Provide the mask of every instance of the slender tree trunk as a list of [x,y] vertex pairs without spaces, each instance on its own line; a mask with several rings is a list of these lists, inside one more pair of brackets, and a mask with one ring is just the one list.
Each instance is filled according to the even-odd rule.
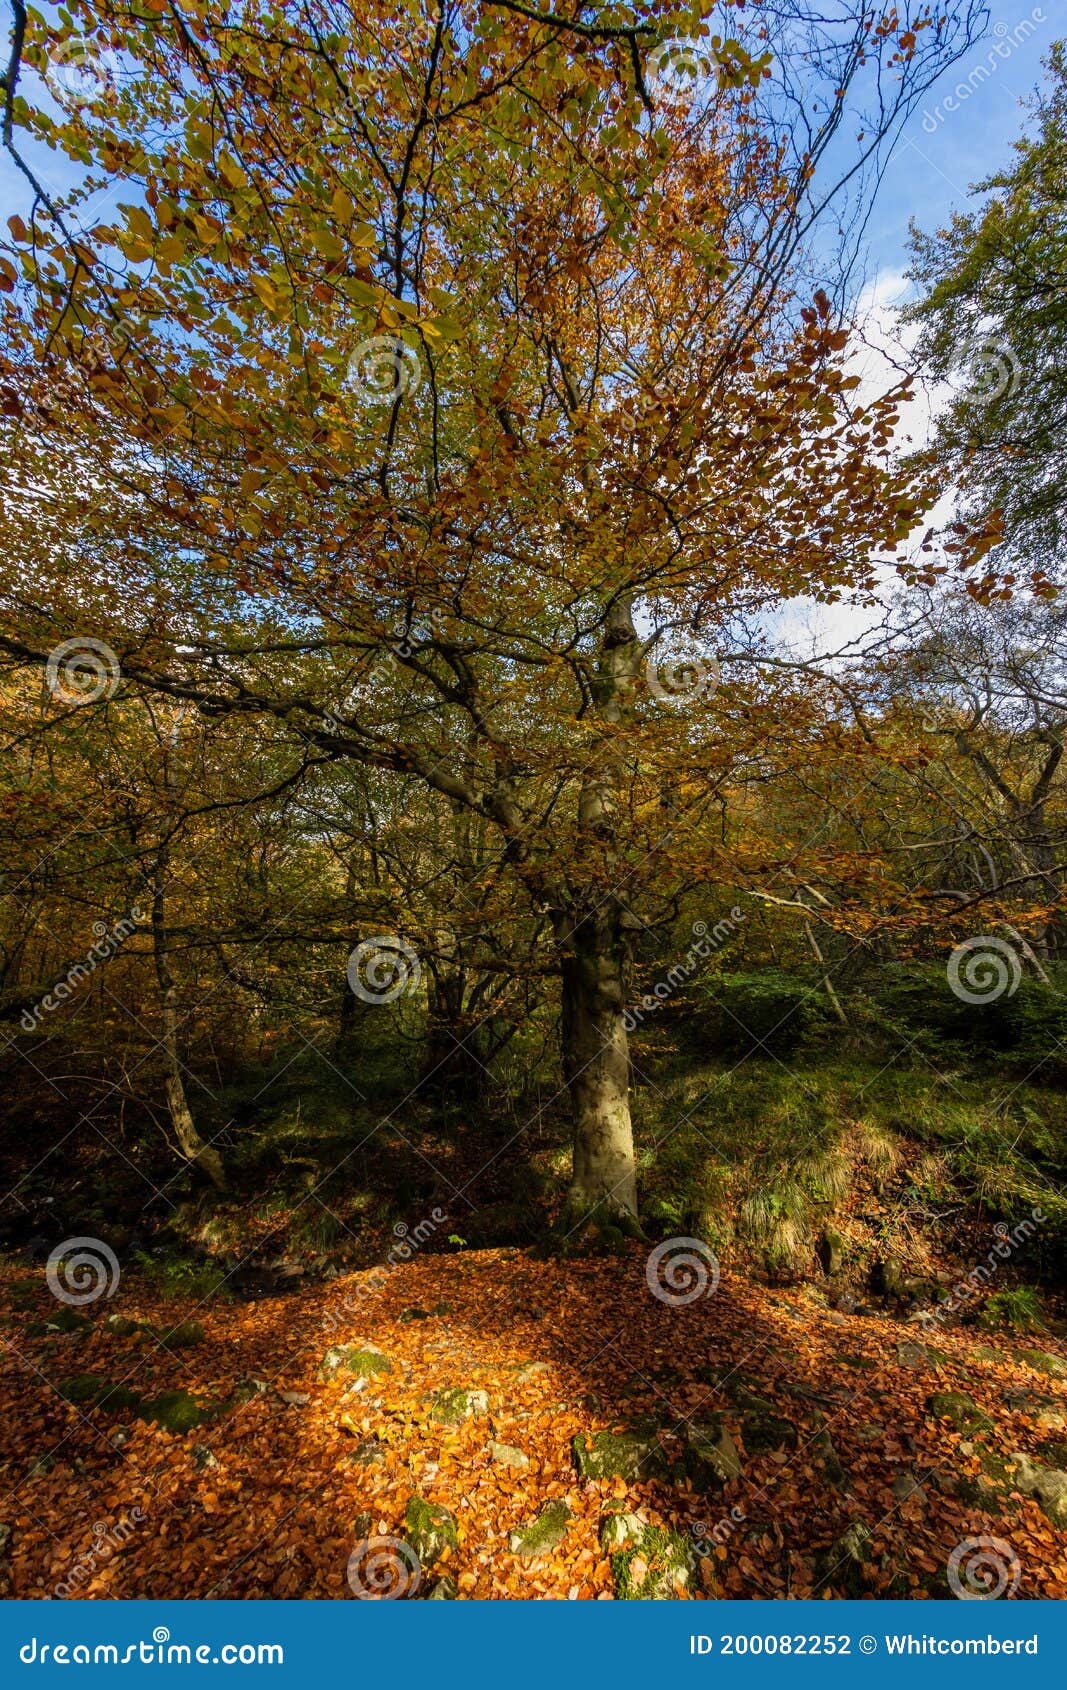
[[629,1094],[629,1058],[625,1011],[626,956],[624,910],[618,894],[624,869],[617,843],[617,820],[625,771],[617,745],[616,730],[625,723],[631,711],[642,647],[634,628],[630,599],[621,597],[608,608],[595,678],[594,701],[604,732],[593,745],[578,797],[580,868],[593,867],[593,895],[555,913],[555,927],[562,977],[561,1055],[573,1113],[573,1176],[562,1219],[565,1230],[575,1230],[592,1216],[639,1235],[635,1166]]
[[177,999],[165,922],[165,892],[167,868],[167,852],[161,851],[156,858],[153,883],[152,924],[154,959],[160,998],[161,1020],[161,1043],[164,1061],[165,1091],[170,1119],[180,1150],[187,1160],[199,1166],[220,1191],[226,1189],[226,1177],[221,1157],[213,1147],[202,1140],[196,1128],[186,1095],[179,1056]]
[[573,1120],[573,1160],[572,1179],[562,1223],[565,1230],[578,1228],[592,1217],[636,1231],[637,1201],[633,1140],[629,1098],[629,1060],[625,1013],[624,955],[618,934],[612,934],[613,913],[610,909],[579,918],[571,933],[559,932],[562,956],[562,1050],[564,1075],[569,1091]]

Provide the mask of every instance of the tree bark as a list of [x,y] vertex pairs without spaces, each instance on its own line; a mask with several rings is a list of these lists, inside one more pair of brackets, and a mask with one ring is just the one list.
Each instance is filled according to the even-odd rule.
[[164,1060],[165,1092],[169,1115],[180,1150],[188,1161],[198,1165],[219,1190],[226,1190],[226,1177],[221,1157],[213,1147],[202,1140],[196,1128],[186,1095],[179,1056],[177,995],[170,960],[168,939],[165,922],[166,851],[159,851],[154,867],[152,915],[153,952],[160,997],[161,1021],[161,1046]]
[[562,1219],[563,1230],[578,1229],[592,1219],[637,1232],[637,1192],[629,1093],[629,1060],[625,1013],[624,953],[619,934],[611,932],[615,914],[609,909],[580,918],[570,934],[561,933],[562,1011],[561,1039],[564,1076],[569,1091],[573,1120],[573,1164],[571,1184]]

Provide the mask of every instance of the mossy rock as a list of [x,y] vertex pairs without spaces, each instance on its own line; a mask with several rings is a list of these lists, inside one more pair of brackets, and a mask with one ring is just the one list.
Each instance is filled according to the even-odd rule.
[[1023,1350],[1016,1353],[1016,1358],[1034,1370],[1053,1378],[1060,1380],[1067,1379],[1067,1362],[1060,1357],[1050,1353],[1037,1350]]
[[151,1329],[148,1324],[122,1315],[116,1312],[111,1312],[106,1318],[103,1324],[105,1332],[113,1336],[120,1337],[128,1337],[148,1333]]
[[525,1559],[531,1559],[550,1551],[562,1541],[573,1519],[572,1511],[563,1500],[553,1500],[545,1506],[535,1520],[509,1533],[509,1550]]
[[481,1417],[489,1413],[489,1400],[486,1391],[459,1387],[439,1391],[433,1399],[429,1417],[438,1424],[455,1425],[471,1418]]
[[639,1537],[645,1528],[645,1524],[638,1515],[619,1508],[608,1513],[602,1522],[599,1531],[599,1540],[602,1549],[609,1554],[623,1548],[629,1543]]
[[215,1418],[218,1411],[216,1407],[200,1401],[183,1388],[162,1393],[159,1397],[144,1402],[140,1405],[138,1417],[167,1431],[178,1435],[183,1434]]
[[356,1377],[367,1378],[392,1372],[393,1364],[391,1359],[373,1345],[363,1344],[336,1345],[327,1350],[320,1365],[319,1374],[320,1379],[331,1379],[341,1372]]
[[511,1370],[516,1383],[525,1384],[538,1378],[550,1375],[554,1372],[553,1364],[543,1361],[529,1361],[513,1365]]
[[424,1567],[432,1566],[448,1548],[458,1547],[459,1539],[457,1522],[453,1513],[442,1505],[432,1504],[417,1496],[412,1496],[406,1506],[404,1519],[407,1537],[418,1556],[420,1564]]
[[1067,1405],[1058,1399],[1023,1389],[1008,1391],[1004,1400],[1006,1408],[1013,1413],[1019,1413],[1034,1421],[1043,1430],[1067,1430]]
[[685,1600],[692,1595],[696,1576],[696,1564],[693,1549],[684,1536],[677,1532],[649,1525],[644,1527],[627,1545],[611,1554],[610,1562],[618,1600]]
[[27,1328],[28,1335],[34,1337],[85,1332],[92,1327],[92,1321],[67,1305],[49,1314],[45,1319],[33,1322]]
[[74,1404],[94,1402],[103,1390],[107,1388],[105,1379],[94,1375],[84,1375],[70,1378],[59,1383],[56,1388],[59,1394],[68,1402]]
[[1067,1530],[1067,1471],[1059,1471],[1033,1462],[1027,1455],[1020,1453],[1014,1457],[1015,1465],[1014,1486],[1024,1495],[1034,1498],[1054,1526],[1062,1530]]
[[870,1529],[864,1521],[860,1520],[855,1522],[816,1559],[814,1592],[817,1596],[827,1589],[841,1590],[848,1598],[861,1599],[867,1591],[873,1539]]
[[579,1477],[585,1480],[618,1477],[629,1480],[668,1476],[668,1467],[665,1452],[654,1430],[634,1427],[616,1431],[605,1431],[589,1434],[577,1434],[572,1441],[572,1450]]
[[516,1447],[494,1442],[490,1442],[488,1447],[491,1458],[495,1464],[507,1467],[516,1471],[523,1471],[529,1467],[529,1457],[522,1451]]
[[97,1407],[104,1412],[117,1413],[127,1409],[138,1409],[143,1400],[143,1394],[123,1384],[104,1387],[97,1401]]
[[967,1353],[969,1358],[981,1362],[997,1365],[1008,1365],[1008,1359],[1004,1354],[987,1345],[981,1344],[970,1348]]
[[742,1434],[745,1448],[748,1453],[755,1454],[786,1448],[796,1448],[798,1441],[798,1432],[794,1422],[777,1414],[749,1411],[742,1416]]
[[741,1476],[742,1468],[736,1445],[719,1417],[715,1416],[700,1423],[692,1423],[687,1429],[684,1461],[686,1474],[695,1489],[703,1494],[721,1491],[725,1485]]
[[927,1401],[927,1410],[939,1419],[947,1419],[956,1430],[963,1432],[971,1432],[991,1429],[992,1425],[990,1418],[966,1392],[951,1390],[931,1394]]
[[196,1320],[189,1319],[158,1334],[160,1343],[167,1348],[179,1348],[194,1347],[204,1340],[204,1327]]

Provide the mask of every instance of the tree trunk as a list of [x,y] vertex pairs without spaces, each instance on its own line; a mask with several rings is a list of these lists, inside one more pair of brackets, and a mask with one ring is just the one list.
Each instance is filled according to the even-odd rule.
[[626,1026],[623,950],[610,908],[578,920],[572,933],[560,932],[562,984],[562,1059],[573,1115],[573,1176],[561,1223],[564,1231],[579,1229],[592,1218],[638,1233],[636,1180],[629,1096],[629,1058]]
[[165,922],[166,853],[161,851],[156,859],[153,884],[152,925],[154,960],[160,995],[161,1019],[161,1044],[164,1061],[166,1101],[172,1125],[180,1150],[187,1160],[199,1166],[219,1190],[226,1190],[226,1176],[221,1158],[216,1150],[199,1137],[186,1096],[179,1057],[177,1000]]

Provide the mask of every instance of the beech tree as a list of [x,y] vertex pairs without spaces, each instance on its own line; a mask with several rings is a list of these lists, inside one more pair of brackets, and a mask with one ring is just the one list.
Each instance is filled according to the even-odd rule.
[[[563,1068],[575,1119],[568,1230],[596,1219],[638,1226],[625,1013],[630,935],[714,872],[707,834],[684,824],[733,765],[737,743],[775,719],[768,682],[731,661],[737,626],[797,592],[831,600],[894,559],[935,489],[888,450],[905,389],[861,407],[846,369],[848,229],[863,227],[856,185],[874,174],[904,115],[970,34],[969,7],[950,21],[917,4],[880,16],[846,6],[831,23],[804,6],[574,6],[562,13],[502,0],[425,5],[247,4],[238,16],[215,0],[136,9],[88,0],[57,33],[17,3],[3,137],[30,184],[27,215],[12,218],[2,345],[4,472],[18,492],[3,517],[4,651],[38,672],[63,641],[92,640],[114,663],[102,710],[126,689],[193,706],[208,719],[243,714],[284,730],[309,772],[346,760],[416,782],[452,813],[485,829],[474,881],[497,864],[525,922],[544,928],[561,984]],[[31,70],[78,59],[83,74],[60,112],[29,97]],[[34,143],[80,162],[86,182],[61,200],[33,172]],[[456,888],[451,922],[467,921],[471,894]]]

